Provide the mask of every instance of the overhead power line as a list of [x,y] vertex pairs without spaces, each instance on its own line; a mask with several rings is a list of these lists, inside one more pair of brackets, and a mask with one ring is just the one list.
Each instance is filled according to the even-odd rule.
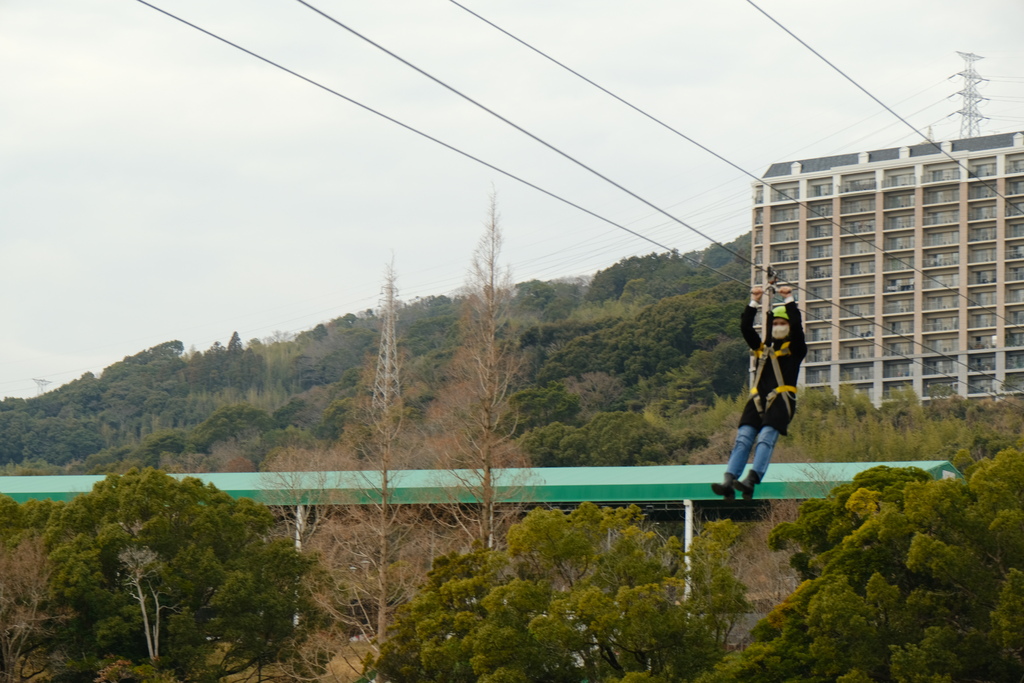
[[[630,102],[531,44],[455,0],[448,1],[544,58],[581,79],[621,103],[721,161],[757,182],[764,182],[760,177],[735,163],[646,111]],[[961,291],[948,285],[889,252],[872,240],[857,233],[850,231],[831,217],[817,216],[821,219],[833,224],[841,233],[849,235],[862,242],[869,245],[884,256],[888,256],[904,266],[968,302],[972,306],[979,307],[1001,319],[1008,324],[1014,325],[998,312],[971,299]],[[784,198],[806,208],[811,212],[809,203],[792,196],[785,191],[771,189],[777,192]]]
[[407,60],[304,0],[294,0],[360,39],[416,71],[429,79],[527,136],[559,155],[584,169],[670,219],[742,259],[744,257],[721,244],[706,234],[617,182],[517,124]]
[[[454,0],[450,2],[534,52],[574,75],[645,117],[694,145],[759,183],[764,181],[761,178],[625,99],[486,18]],[[885,256],[889,256],[904,266],[963,298],[972,305],[992,313],[1009,324],[1008,320],[997,312],[979,304],[960,292],[921,270],[917,269],[898,257],[892,255],[873,241],[847,229],[840,223],[829,217],[820,217],[831,223],[841,231],[867,244]],[[783,197],[805,207],[810,211],[808,203],[795,198],[782,191],[778,191]],[[885,331],[885,326],[875,320],[857,314],[853,315]],[[902,339],[915,343],[923,350],[935,353],[940,352],[899,334]],[[842,310],[852,312],[835,302],[829,301]],[[805,288],[788,283],[796,289],[807,292]],[[842,329],[839,325],[833,324],[837,328]],[[989,376],[996,381],[995,376]]]
[[[355,100],[305,76],[143,0],[136,1],[204,34],[249,55],[399,126],[491,169],[514,180],[609,224],[673,253],[677,251],[640,233],[630,229],[504,170]],[[678,223],[754,267],[758,267],[749,258],[734,251],[681,220],[616,183],[528,132],[409,63],[301,0],[296,0],[328,19],[389,54],[481,108],[563,156],[612,184]],[[704,267],[724,278],[748,286],[747,282],[737,279],[701,262],[682,256],[685,260],[698,267]],[[872,324],[879,325],[874,321],[854,313],[852,314]],[[836,302],[830,302],[842,310],[853,313]],[[904,359],[913,362],[922,362],[899,354]],[[799,286],[793,288],[807,291]],[[830,323],[835,327],[840,327],[835,323]]]

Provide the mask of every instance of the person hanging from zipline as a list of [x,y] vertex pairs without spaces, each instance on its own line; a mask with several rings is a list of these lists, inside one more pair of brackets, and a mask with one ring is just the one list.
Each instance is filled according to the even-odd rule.
[[[752,287],[750,303],[741,314],[741,330],[757,361],[750,397],[744,410],[722,484],[712,484],[713,492],[728,499],[735,499],[735,492],[739,490],[745,500],[752,498],[755,486],[764,480],[779,435],[785,435],[796,409],[796,386],[801,364],[807,353],[801,315],[789,286],[780,286],[777,293],[784,298],[784,304],[771,309],[773,286],[769,283],[765,308],[765,341],[760,339],[754,327],[754,320],[765,292],[761,286]],[[755,456],[745,479],[740,478],[752,448]],[[769,268],[769,277],[775,276]]]

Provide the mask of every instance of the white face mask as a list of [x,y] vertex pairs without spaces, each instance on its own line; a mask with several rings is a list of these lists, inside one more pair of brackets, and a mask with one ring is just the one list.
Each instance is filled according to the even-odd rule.
[[772,331],[772,335],[774,339],[778,340],[785,339],[789,334],[789,324],[773,324]]

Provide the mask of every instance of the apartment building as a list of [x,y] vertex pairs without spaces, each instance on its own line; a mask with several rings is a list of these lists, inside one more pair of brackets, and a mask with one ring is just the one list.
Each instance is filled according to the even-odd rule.
[[[800,382],[806,387],[851,385],[879,404],[894,388],[911,387],[924,399],[951,393],[972,397],[1024,391],[1024,132],[941,142],[918,145],[774,164],[754,186],[752,257],[755,266],[773,265],[781,280],[796,286],[804,313],[809,351]],[[760,282],[764,275],[752,268],[753,281]]]

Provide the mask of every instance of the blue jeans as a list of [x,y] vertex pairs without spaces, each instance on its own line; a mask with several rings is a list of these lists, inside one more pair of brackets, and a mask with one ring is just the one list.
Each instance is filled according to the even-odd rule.
[[737,478],[741,477],[752,447],[754,447],[754,457],[752,469],[763,479],[770,462],[775,445],[780,435],[778,430],[769,426],[763,426],[760,430],[750,425],[741,425],[738,430],[735,445],[728,461],[727,472]]

